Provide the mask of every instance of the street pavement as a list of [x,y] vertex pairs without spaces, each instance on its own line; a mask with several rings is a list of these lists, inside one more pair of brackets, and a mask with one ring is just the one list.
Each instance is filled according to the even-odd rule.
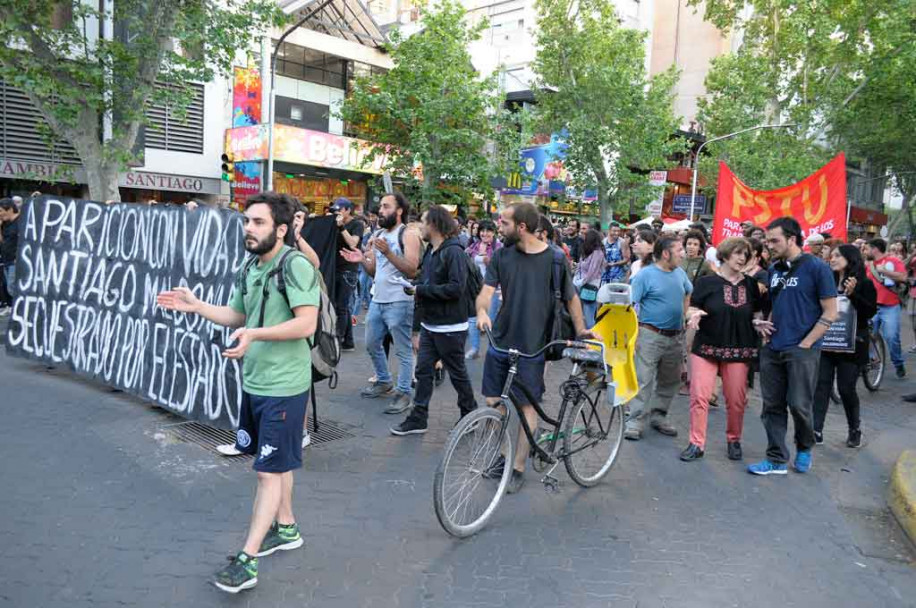
[[[386,430],[401,418],[382,414],[383,403],[357,397],[372,369],[363,347],[344,355],[337,390],[319,385],[320,415],[350,429],[355,436],[307,448],[304,469],[296,473],[295,507],[306,542],[306,548],[261,559],[258,588],[231,597],[208,584],[209,578],[243,542],[256,480],[248,466],[218,458],[197,445],[176,440],[164,427],[179,420],[145,403],[69,373],[0,354],[0,392],[4,413],[0,540],[7,553],[0,571],[0,606],[33,607],[175,606],[438,607],[503,606],[652,607],[916,607],[916,553],[889,513],[885,500],[888,475],[899,451],[916,443],[916,405],[902,403],[900,394],[916,391],[916,360],[906,381],[887,378],[879,393],[863,396],[864,448],[847,450],[842,407],[831,406],[824,446],[817,447],[812,474],[760,479],[744,472],[747,463],[764,455],[759,393],[754,391],[745,421],[745,463],[725,459],[725,407],[712,411],[706,459],[691,464],[677,459],[687,440],[687,397],[677,397],[671,410],[681,436],[674,440],[650,431],[642,442],[624,444],[618,461],[602,484],[584,491],[559,467],[560,493],[548,493],[530,470],[522,493],[506,497],[486,529],[470,539],[454,540],[439,527],[431,503],[433,474],[448,434],[458,416],[454,392],[447,381],[433,396],[430,433],[398,439]],[[549,368],[548,404],[557,405],[557,385],[568,369],[562,362]],[[470,363],[475,390],[479,392],[482,360]]]

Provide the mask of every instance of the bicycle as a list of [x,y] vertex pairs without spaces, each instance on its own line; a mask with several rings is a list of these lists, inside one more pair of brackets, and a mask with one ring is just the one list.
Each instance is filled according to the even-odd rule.
[[[571,479],[584,488],[594,486],[606,475],[616,460],[623,437],[624,424],[622,406],[615,402],[614,386],[605,359],[604,343],[590,340],[553,341],[531,355],[512,349],[499,349],[487,331],[493,349],[509,357],[509,372],[501,394],[502,412],[494,407],[482,407],[463,418],[450,434],[434,479],[433,498],[436,515],[445,532],[460,538],[472,535],[484,527],[500,503],[510,479],[516,446],[513,434],[508,431],[512,408],[529,442],[537,469],[549,468],[541,480],[548,491],[558,491],[559,480],[551,475],[562,460]],[[570,376],[560,385],[561,405],[556,419],[551,418],[523,384],[515,382],[519,359],[535,359],[551,347],[565,345],[563,356],[574,362]],[[527,423],[513,394],[512,387],[518,388],[537,413],[539,419],[551,427],[537,437]],[[497,478],[494,466],[501,455],[506,464]]]
[[[862,368],[861,373],[864,385],[869,392],[875,392],[879,390],[886,368],[887,353],[886,344],[880,333],[875,330],[873,323],[869,320],[868,343],[868,361]],[[841,402],[835,378],[830,398],[835,403]]]

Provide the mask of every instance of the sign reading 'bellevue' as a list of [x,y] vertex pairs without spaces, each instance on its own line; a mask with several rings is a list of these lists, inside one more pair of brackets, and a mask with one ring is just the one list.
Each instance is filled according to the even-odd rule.
[[[384,155],[378,155],[370,164],[365,162],[373,147],[366,141],[285,125],[276,124],[274,134],[274,159],[278,161],[336,169],[378,174],[382,174],[385,164]],[[251,161],[268,159],[268,146],[269,124],[228,129],[226,137],[227,148],[231,153],[236,161]]]

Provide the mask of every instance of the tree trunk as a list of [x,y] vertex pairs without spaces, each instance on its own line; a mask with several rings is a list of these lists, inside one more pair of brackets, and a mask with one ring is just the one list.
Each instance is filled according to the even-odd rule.
[[602,181],[599,181],[597,187],[597,191],[600,208],[600,219],[602,228],[609,226],[609,224],[613,219],[613,208],[611,204],[609,193],[609,189],[606,183]]
[[89,191],[89,198],[94,201],[101,202],[111,201],[120,202],[120,195],[118,185],[119,172],[116,164],[110,163],[101,163],[90,160],[84,160],[84,165],[86,172]]

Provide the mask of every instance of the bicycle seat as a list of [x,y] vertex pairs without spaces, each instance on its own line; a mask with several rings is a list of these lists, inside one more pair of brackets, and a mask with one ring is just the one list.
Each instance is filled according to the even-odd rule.
[[565,348],[563,352],[563,357],[580,363],[593,364],[604,367],[604,360],[601,351],[592,349],[572,348]]

